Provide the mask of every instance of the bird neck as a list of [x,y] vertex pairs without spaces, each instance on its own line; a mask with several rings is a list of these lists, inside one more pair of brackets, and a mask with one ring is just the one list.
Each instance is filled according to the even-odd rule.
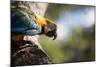
[[40,26],[45,27],[43,26],[47,25],[46,19],[40,16],[37,16],[37,22]]

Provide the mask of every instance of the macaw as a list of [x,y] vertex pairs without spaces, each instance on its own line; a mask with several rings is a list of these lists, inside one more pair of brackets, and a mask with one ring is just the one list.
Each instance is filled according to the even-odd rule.
[[49,37],[55,37],[52,39],[56,39],[57,35],[56,30],[57,32],[57,25],[50,20],[47,19],[36,14],[30,10],[29,10],[22,8],[11,8],[11,34],[14,35],[18,36],[17,35],[19,36],[20,35],[24,36],[25,35],[31,35],[29,36],[39,35],[43,34]]

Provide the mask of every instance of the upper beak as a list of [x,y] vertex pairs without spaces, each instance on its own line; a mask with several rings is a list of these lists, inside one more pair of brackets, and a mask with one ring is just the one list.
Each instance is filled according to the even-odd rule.
[[53,38],[54,36],[53,40],[55,40],[57,37],[57,33],[55,31]]
[[53,41],[54,40],[57,38],[57,34],[56,31],[52,32],[49,31],[46,35],[49,37],[53,37]]

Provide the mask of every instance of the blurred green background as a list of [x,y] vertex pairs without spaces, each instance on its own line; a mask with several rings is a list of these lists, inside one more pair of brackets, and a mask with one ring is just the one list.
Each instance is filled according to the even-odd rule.
[[53,3],[49,3],[48,7],[45,14],[45,17],[52,20],[53,21],[58,25],[58,29],[57,32],[58,36],[56,40],[53,40],[43,35],[40,38],[40,43],[41,43],[43,48],[46,52],[53,62],[54,63],[62,63],[73,62],[90,61],[94,61],[95,59],[95,6],[77,5],[58,4]]

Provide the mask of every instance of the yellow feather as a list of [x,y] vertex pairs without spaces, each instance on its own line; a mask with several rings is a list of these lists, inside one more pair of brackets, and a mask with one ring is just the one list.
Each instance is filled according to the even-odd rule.
[[37,20],[36,20],[38,23],[39,24],[43,27],[43,26],[47,25],[46,19],[38,15],[36,15]]

